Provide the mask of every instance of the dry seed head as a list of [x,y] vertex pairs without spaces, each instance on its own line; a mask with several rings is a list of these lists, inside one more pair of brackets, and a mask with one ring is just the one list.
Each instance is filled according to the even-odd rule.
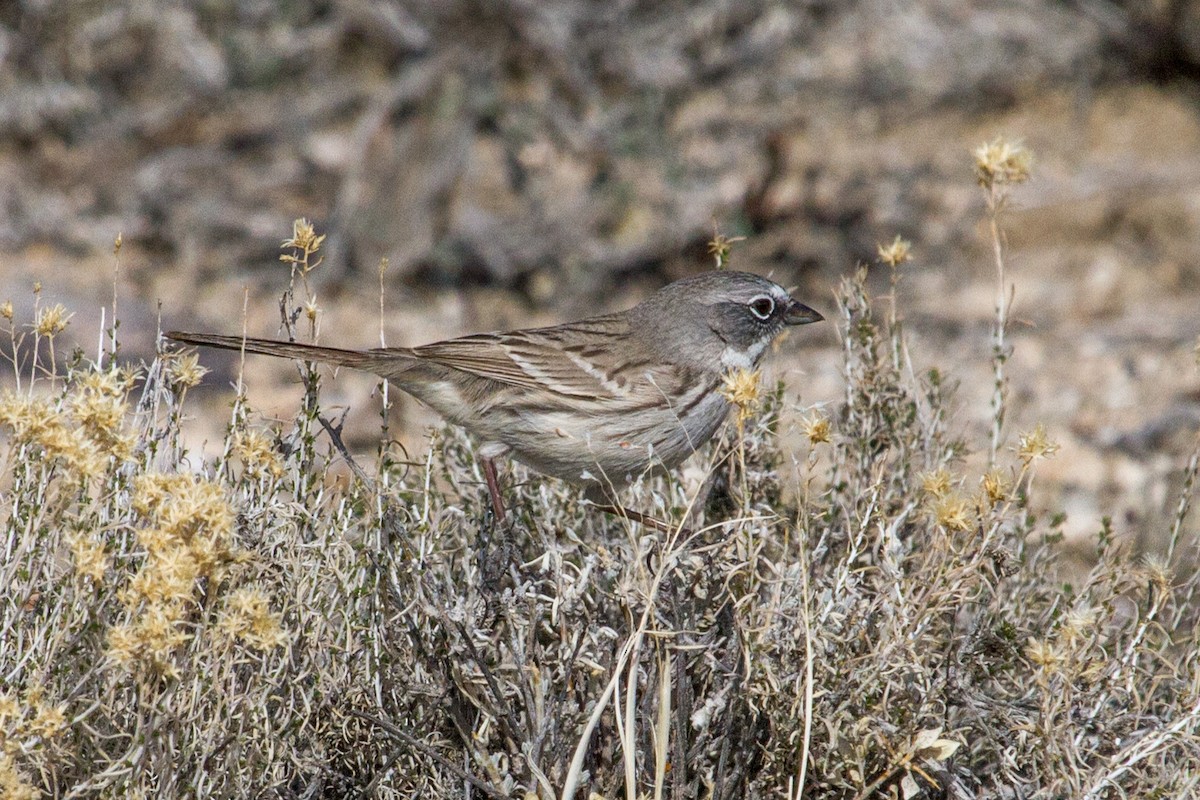
[[138,654],[138,643],[132,625],[124,624],[111,626],[106,633],[107,647],[106,655],[109,659],[118,665],[128,668],[136,661]]
[[801,423],[803,433],[813,445],[831,442],[831,422],[827,417],[816,412],[812,413],[803,419]]
[[740,425],[757,412],[761,399],[760,372],[739,368],[725,375],[721,393],[724,397],[737,407],[737,417]]
[[16,441],[41,447],[48,459],[58,459],[76,474],[86,478],[98,475],[103,469],[105,458],[92,440],[88,438],[85,431],[58,408],[49,401],[24,397],[8,392],[0,400],[0,425],[10,428]]
[[10,321],[14,318],[14,310],[12,300],[5,300],[0,306],[0,316]]
[[120,597],[126,606],[132,609],[144,602],[174,608],[174,613],[193,596],[196,581],[201,575],[200,565],[190,550],[183,547],[175,547],[154,556],[137,572],[122,591]]
[[877,248],[880,261],[894,268],[907,261],[911,260],[911,243],[897,235],[891,244],[887,245],[879,244]]
[[125,369],[98,370],[87,372],[77,382],[80,391],[89,394],[94,394],[114,398],[124,398],[133,385],[137,376],[135,372]]
[[78,382],[75,393],[69,401],[72,415],[93,442],[104,452],[122,461],[132,455],[135,442],[132,434],[125,435],[122,430],[128,408],[125,397],[129,384],[126,379],[127,373],[112,370],[105,372],[90,372]]
[[1065,617],[1058,631],[1060,637],[1069,644],[1073,644],[1089,636],[1093,631],[1098,618],[1098,614],[1095,609],[1086,607],[1071,610]]
[[1043,425],[1039,423],[1033,430],[1020,436],[1018,444],[1018,455],[1022,462],[1028,465],[1035,460],[1052,457],[1060,448],[1058,444],[1050,440]]
[[317,252],[325,239],[325,235],[316,236],[314,226],[306,219],[301,218],[294,220],[292,237],[281,244],[283,248],[300,250],[306,254],[311,254]]
[[290,637],[282,626],[280,615],[270,611],[269,597],[258,587],[243,587],[230,594],[225,601],[225,607],[217,622],[218,631],[230,640],[237,639],[256,649],[266,650],[285,645]]
[[242,462],[244,470],[249,476],[280,478],[284,472],[283,463],[270,438],[258,431],[239,431],[234,435],[233,450]]
[[952,486],[950,473],[945,468],[940,468],[932,472],[922,475],[922,489],[924,493],[934,498],[942,498],[946,496],[950,493]]
[[961,532],[969,530],[972,526],[972,518],[971,509],[966,500],[955,494],[949,494],[938,498],[932,510],[937,523],[948,530]]
[[48,739],[53,738],[63,731],[66,726],[65,705],[53,706],[40,703],[35,712],[34,718],[30,721],[29,728],[34,733]]
[[77,534],[69,542],[71,549],[76,574],[82,576],[89,577],[97,584],[101,583],[108,566],[108,559],[103,544],[83,534]]
[[172,475],[145,474],[137,477],[134,487],[134,509],[150,521],[161,525],[185,541],[191,538],[202,528],[208,528],[220,535],[232,535],[233,514],[221,486],[189,474]]
[[974,152],[976,172],[980,184],[988,188],[1006,184],[1018,184],[1028,180],[1031,173],[1032,161],[1032,153],[1018,143],[1010,143],[999,136],[992,141],[979,146]]
[[140,476],[135,480],[132,507],[148,524],[138,531],[139,542],[147,551],[147,561],[128,587],[127,606],[135,603],[138,596],[155,601],[183,602],[191,598],[197,578],[207,577],[217,580],[223,578],[227,565],[236,558],[233,539],[234,515],[221,487],[190,475],[151,475]]
[[1033,663],[1044,670],[1051,672],[1056,672],[1065,659],[1062,652],[1052,644],[1044,640],[1036,638],[1031,638],[1024,649],[1025,656]]
[[1008,499],[1012,488],[1011,482],[1006,474],[999,468],[992,468],[982,477],[981,482],[988,506],[994,507]]
[[304,304],[304,312],[307,319],[311,322],[316,322],[317,319],[321,310],[314,297]]
[[0,728],[6,727],[9,723],[18,719],[22,716],[21,711],[21,707],[16,697],[7,692],[0,692]]
[[170,660],[172,654],[193,637],[183,627],[183,622],[175,618],[165,609],[150,606],[136,624],[134,629],[144,657],[152,664],[170,675],[176,675],[177,671]]
[[66,328],[71,316],[62,304],[54,304],[56,305],[43,308],[38,311],[34,326],[36,333],[41,336],[52,338]]
[[1165,591],[1170,588],[1173,576],[1169,563],[1163,555],[1152,553],[1144,556],[1142,563],[1142,571],[1148,581],[1161,591]]
[[41,796],[41,792],[32,786],[18,769],[9,753],[0,751],[0,796],[7,800],[38,800]]
[[18,395],[8,390],[0,399],[0,424],[10,429],[18,442],[35,442],[47,431],[59,423],[60,412],[47,401]]
[[722,269],[727,265],[729,256],[732,249],[732,245],[745,239],[745,237],[727,237],[715,231],[713,237],[708,244],[708,253],[715,258],[717,269]]
[[155,473],[143,473],[136,476],[134,481],[132,507],[138,514],[147,519],[153,518],[157,513],[158,508],[174,492],[183,490],[186,480],[184,476]]
[[157,526],[150,526],[137,529],[137,538],[139,543],[150,556],[157,556],[177,547],[181,546],[178,538],[171,533]]
[[186,389],[198,385],[208,370],[199,364],[197,352],[172,354],[168,360],[167,367],[167,377],[170,384],[176,388]]

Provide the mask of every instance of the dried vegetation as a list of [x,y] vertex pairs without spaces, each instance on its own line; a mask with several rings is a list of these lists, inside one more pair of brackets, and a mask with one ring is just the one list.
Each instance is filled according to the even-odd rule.
[[[1060,517],[1038,510],[1037,465],[1055,451],[1043,430],[1010,437],[1003,426],[1006,347],[1002,240],[997,233],[998,290],[993,441],[962,442],[947,421],[951,382],[910,363],[896,303],[873,303],[859,274],[845,281],[838,302],[846,396],[838,408],[811,409],[743,374],[729,384],[744,412],[703,458],[712,477],[701,490],[672,479],[652,478],[630,489],[630,506],[690,525],[666,536],[595,514],[562,484],[515,470],[510,479],[511,524],[490,520],[478,466],[464,436],[447,429],[416,459],[390,446],[385,414],[375,463],[347,470],[336,427],[320,405],[321,372],[301,367],[306,396],[294,421],[271,427],[261,422],[239,389],[220,456],[201,461],[181,444],[188,390],[204,377],[194,355],[167,353],[143,368],[120,365],[113,331],[96,359],[53,354],[66,311],[42,308],[25,324],[6,305],[15,382],[0,403],[4,500],[0,573],[0,793],[5,797],[604,797],[608,798],[1181,797],[1197,793],[1200,713],[1196,542],[1179,540],[1197,472],[1191,459],[1167,554],[1139,558],[1109,526],[1100,532],[1094,568],[1083,577],[1058,574],[1054,546]],[[293,282],[285,299],[288,326],[317,324],[304,275],[317,264],[320,237],[302,226],[288,243]],[[1006,188],[980,152],[980,176],[998,221]],[[898,241],[880,253],[897,282],[911,253]],[[986,472],[968,474],[967,450],[992,453]],[[793,427],[804,435],[797,451],[783,451],[779,434]]]

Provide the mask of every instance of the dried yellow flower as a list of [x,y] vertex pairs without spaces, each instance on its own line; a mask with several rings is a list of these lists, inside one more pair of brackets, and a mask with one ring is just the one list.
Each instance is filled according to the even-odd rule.
[[823,415],[814,412],[802,420],[801,425],[804,434],[812,445],[831,442],[831,421]]
[[47,459],[56,459],[67,465],[73,472],[85,478],[98,476],[102,471],[105,463],[105,456],[82,428],[58,407],[48,400],[25,397],[8,392],[0,400],[0,424],[11,429],[15,441],[41,447]]
[[307,265],[307,258],[318,251],[327,235],[316,235],[314,226],[307,219],[301,218],[294,221],[292,237],[281,244],[283,248],[299,251],[302,255],[298,257],[294,255],[286,254],[280,256],[281,260],[287,263],[303,263]]
[[19,395],[11,391],[7,391],[0,399],[0,424],[10,429],[18,442],[33,442],[48,428],[54,425],[59,414],[57,410],[48,402]]
[[877,245],[879,260],[884,263],[894,268],[901,264],[911,260],[911,243],[897,235],[891,244],[885,246],[882,244]]
[[1039,423],[1032,431],[1020,436],[1018,443],[1018,456],[1027,466],[1036,459],[1052,457],[1061,447],[1057,444],[1050,440],[1043,425]]
[[952,487],[951,476],[949,472],[944,468],[940,468],[932,472],[922,475],[922,489],[924,493],[934,498],[941,498],[947,496],[950,492]]
[[1036,638],[1031,638],[1024,649],[1025,656],[1033,663],[1043,669],[1052,672],[1057,671],[1065,659],[1064,654],[1050,642]]
[[1171,587],[1173,575],[1170,565],[1166,558],[1160,554],[1151,553],[1144,556],[1142,562],[1142,571],[1148,581],[1161,591],[1165,591]]
[[981,185],[990,188],[998,185],[1022,183],[1030,177],[1032,165],[1032,154],[1018,143],[1010,143],[999,137],[980,146],[974,152],[977,177]]
[[259,650],[267,650],[287,644],[289,636],[282,625],[280,615],[271,611],[267,594],[255,587],[243,587],[230,594],[217,623],[218,631],[230,640],[237,639]]
[[168,358],[166,371],[168,382],[177,389],[186,389],[198,385],[208,370],[199,364],[198,354],[194,352],[188,353],[175,353]]
[[1067,613],[1058,631],[1059,637],[1068,644],[1072,645],[1090,636],[1094,631],[1098,616],[1097,610],[1085,607],[1078,609],[1074,609]]
[[34,329],[38,335],[52,338],[65,329],[71,316],[62,304],[40,308],[35,319]]
[[14,308],[11,300],[7,300],[2,304],[0,304],[0,317],[11,321],[14,317]]
[[1011,489],[1011,482],[1000,468],[993,468],[986,473],[981,480],[982,487],[988,504],[993,507],[1008,499]]
[[260,431],[239,431],[234,435],[233,450],[242,462],[245,474],[250,477],[281,477],[284,471],[282,461],[271,439]]
[[195,582],[202,576],[220,581],[228,564],[237,558],[234,542],[234,515],[222,487],[190,475],[168,475],[146,474],[135,479],[132,507],[148,523],[138,531],[139,543],[146,549],[147,561],[126,587],[123,601],[132,608],[140,599],[173,603],[187,601],[195,591]]
[[54,738],[66,728],[65,705],[53,706],[41,704],[36,709],[34,717],[29,724],[30,731],[47,739]]
[[128,607],[134,607],[141,601],[175,607],[191,599],[195,590],[195,584],[201,573],[200,567],[190,549],[179,546],[152,556],[134,576],[126,587],[122,597]]
[[126,371],[110,370],[86,373],[76,384],[75,392],[69,401],[72,415],[87,436],[102,452],[121,460],[129,458],[132,454],[136,437],[123,431],[123,425],[128,409],[126,395],[134,377]]
[[724,376],[721,394],[737,408],[737,418],[740,426],[757,412],[761,401],[760,372],[740,368],[730,372]]
[[733,244],[745,240],[745,237],[727,237],[715,231],[713,237],[708,244],[708,253],[715,258],[716,266],[717,269],[722,269],[727,265],[729,256],[731,252]]
[[18,719],[22,716],[21,711],[21,707],[16,697],[6,692],[0,692],[0,728],[6,727],[9,723]]
[[123,369],[112,368],[105,370],[95,370],[86,373],[76,381],[80,392],[114,398],[123,398],[132,387],[136,379],[136,373]]
[[19,771],[10,754],[0,750],[0,796],[7,800],[38,800],[41,796],[41,792],[30,784],[26,776]]
[[967,501],[957,495],[949,494],[945,496],[938,497],[933,509],[934,516],[938,524],[950,531],[964,532],[971,529],[973,523],[971,509]]
[[185,622],[179,608],[166,604],[149,604],[133,623],[114,626],[108,630],[108,657],[120,666],[130,669],[139,663],[145,664],[170,677],[177,676],[178,671],[171,660],[172,654],[192,637],[185,628]]
[[91,578],[96,584],[101,582],[108,567],[108,558],[103,544],[83,534],[79,534],[71,538],[70,545],[76,574],[82,576]]

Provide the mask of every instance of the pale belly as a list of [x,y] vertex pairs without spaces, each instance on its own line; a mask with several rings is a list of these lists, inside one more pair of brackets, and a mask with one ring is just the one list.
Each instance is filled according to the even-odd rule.
[[633,414],[581,418],[561,412],[540,413],[529,417],[513,427],[520,432],[503,442],[514,457],[538,471],[575,483],[598,483],[620,487],[654,467],[673,467],[688,457],[712,437],[727,416],[729,404],[721,395],[714,393],[695,404],[684,417],[668,409],[643,410]]
[[620,487],[654,467],[673,467],[692,454],[712,437],[726,418],[731,404],[711,384],[695,386],[693,394],[670,406],[640,406],[623,413],[610,407],[601,412],[586,414],[586,404],[570,411],[559,408],[543,409],[519,402],[524,399],[519,392],[497,397],[486,410],[463,398],[460,387],[448,382],[432,381],[404,388],[482,441],[480,455],[485,458],[511,456],[542,473],[576,484]]

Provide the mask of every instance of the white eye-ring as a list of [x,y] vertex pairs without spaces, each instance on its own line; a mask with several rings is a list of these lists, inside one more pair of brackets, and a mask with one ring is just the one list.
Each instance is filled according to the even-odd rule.
[[775,308],[775,301],[769,296],[764,295],[755,298],[748,304],[751,311],[759,320],[766,320],[770,318]]

